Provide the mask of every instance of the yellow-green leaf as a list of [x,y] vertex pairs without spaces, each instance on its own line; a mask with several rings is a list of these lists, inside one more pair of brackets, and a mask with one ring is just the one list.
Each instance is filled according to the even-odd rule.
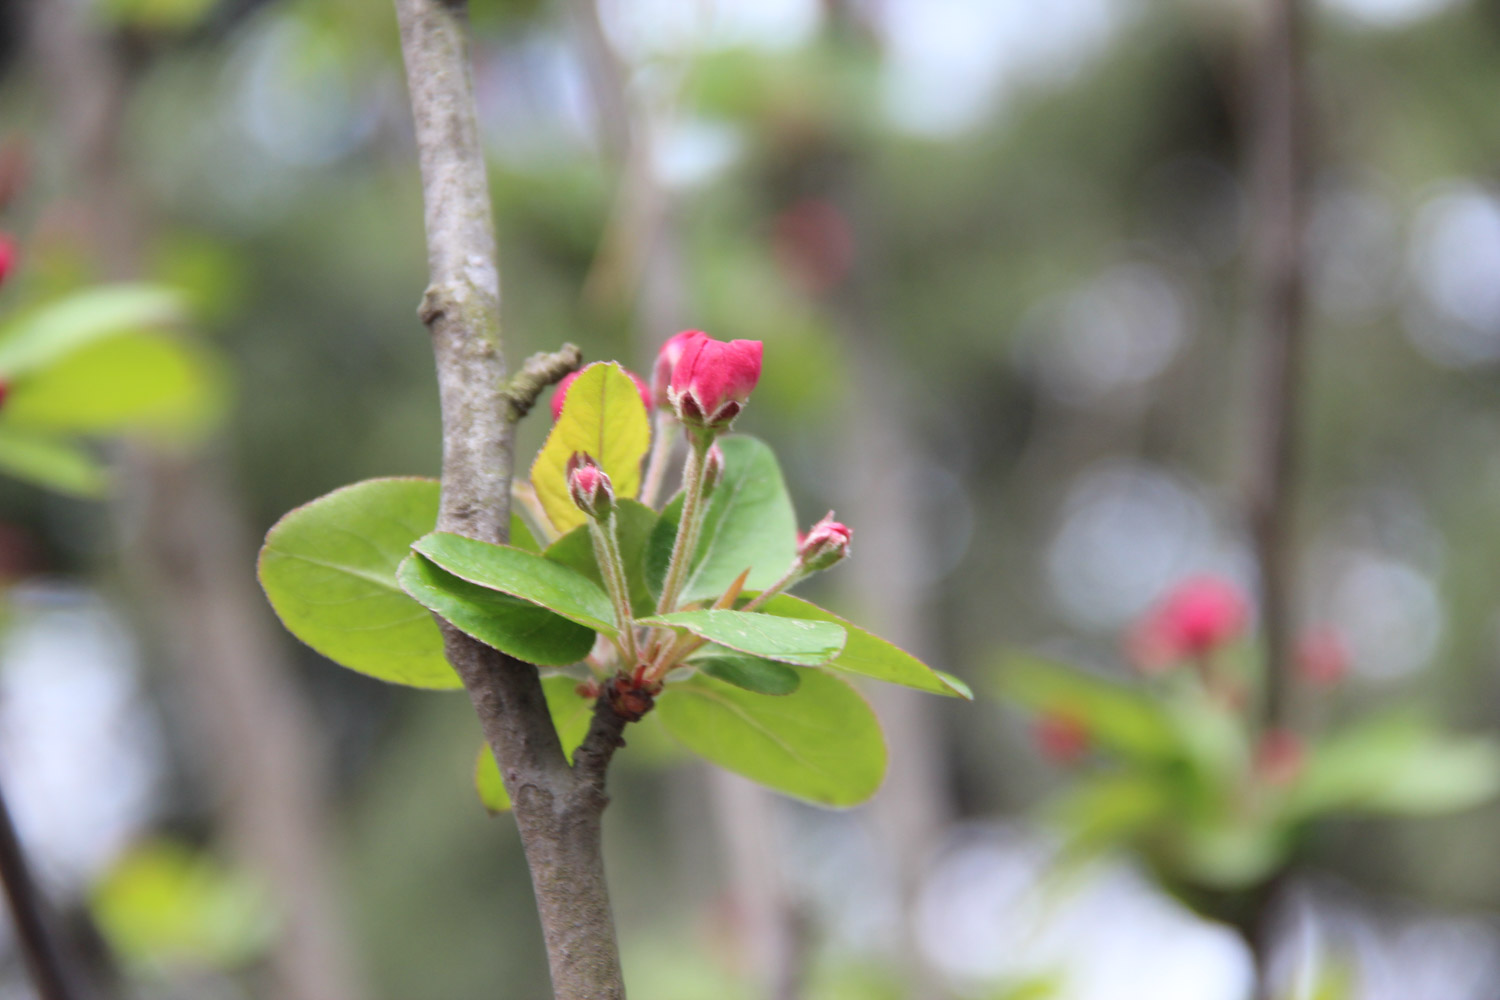
[[640,465],[650,446],[650,423],[637,386],[617,363],[595,363],[584,369],[569,387],[566,405],[537,457],[531,472],[532,484],[547,515],[561,534],[586,523],[586,517],[573,503],[567,490],[566,463],[575,452],[587,452],[611,477],[616,497],[635,498],[640,486]]

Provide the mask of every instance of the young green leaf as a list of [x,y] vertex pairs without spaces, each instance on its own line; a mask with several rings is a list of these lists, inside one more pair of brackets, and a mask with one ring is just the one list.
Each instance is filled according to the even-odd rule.
[[[745,585],[750,591],[763,589],[780,579],[796,556],[797,520],[776,459],[770,448],[756,438],[734,435],[718,440],[725,459],[723,479],[716,485],[707,504],[702,531],[681,597],[684,602],[717,598],[747,567],[751,570]],[[646,556],[647,582],[652,594],[659,594],[667,572],[681,514],[682,499],[680,495],[667,506],[654,530]]]
[[753,693],[701,674],[667,685],[658,699],[657,712],[669,733],[696,753],[717,764],[785,794],[825,806],[853,806],[869,798],[879,788],[886,766],[886,749],[876,716],[861,696],[847,684],[819,669],[802,670],[798,690],[778,698]]
[[605,591],[581,573],[538,555],[512,547],[488,543],[445,532],[434,532],[421,538],[411,547],[452,575],[477,585],[514,596],[549,609],[584,626],[611,636],[617,633],[613,618],[613,607]]
[[524,661],[542,666],[560,666],[576,663],[589,654],[595,640],[594,630],[528,601],[478,585],[448,573],[415,552],[400,563],[396,577],[403,590],[424,607],[437,614],[463,632],[492,647]]
[[10,319],[0,329],[0,378],[11,381],[49,366],[69,354],[103,339],[127,332],[164,327],[181,322],[185,311],[181,297],[171,289],[143,284],[121,284],[91,288],[48,303]]
[[773,598],[761,608],[767,614],[795,619],[836,623],[846,630],[848,639],[841,653],[825,666],[831,669],[856,674],[937,694],[972,700],[972,694],[961,681],[932,669],[913,656],[890,643],[805,600],[784,594]]
[[800,676],[797,670],[783,663],[742,654],[722,647],[710,645],[688,659],[688,663],[704,674],[754,693],[769,695],[788,695],[799,687]]
[[95,499],[104,495],[108,484],[107,470],[85,446],[47,435],[37,434],[6,426],[0,433],[0,472],[57,492],[88,499]]
[[[634,500],[617,500],[615,510],[616,528],[628,584],[633,613],[638,616],[651,615],[655,609],[655,601],[645,584],[644,573],[645,550],[657,520],[657,513]],[[547,547],[544,554],[546,558],[575,570],[604,588],[605,584],[596,561],[589,529],[586,525],[573,530]]]
[[[577,694],[578,681],[562,674],[542,678],[542,685],[552,720],[567,759],[571,764],[574,751],[581,745],[589,730],[593,718],[594,702]],[[499,767],[488,744],[481,744],[476,761],[474,779],[476,790],[483,805],[492,814],[507,811],[511,808],[511,801],[505,789]]]
[[565,407],[533,464],[531,478],[537,497],[555,527],[563,534],[585,523],[587,518],[571,499],[567,484],[566,463],[575,452],[587,452],[610,477],[616,498],[633,498],[640,488],[640,463],[650,447],[650,424],[639,389],[618,363],[594,363],[585,368],[570,386]]
[[796,620],[759,613],[727,610],[702,610],[671,613],[639,619],[641,624],[678,628],[738,652],[800,666],[814,666],[830,662],[844,646],[846,635],[843,626],[832,623]]
[[289,631],[323,655],[345,667],[390,682],[425,688],[457,688],[461,682],[445,660],[442,636],[429,611],[405,593],[395,578],[397,567],[408,554],[412,543],[430,530],[437,519],[440,483],[431,479],[391,478],[370,480],[342,488],[289,512],[269,532],[259,558],[259,579],[273,607]]

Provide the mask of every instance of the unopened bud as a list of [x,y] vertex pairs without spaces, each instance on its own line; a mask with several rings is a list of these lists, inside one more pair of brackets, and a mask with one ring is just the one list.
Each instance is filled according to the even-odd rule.
[[1325,627],[1307,631],[1299,639],[1293,652],[1298,673],[1305,680],[1315,685],[1331,687],[1340,682],[1348,673],[1350,665],[1350,656],[1348,648],[1341,635],[1335,629]]
[[828,569],[849,555],[852,530],[834,519],[831,511],[798,539],[798,559],[805,572],[815,572]]
[[738,340],[723,343],[695,330],[680,342],[681,350],[671,373],[666,394],[680,421],[689,427],[712,435],[727,431],[746,403],[760,376],[762,359],[762,342]]
[[1271,729],[1263,734],[1256,749],[1254,760],[1254,772],[1266,785],[1285,786],[1294,782],[1303,769],[1307,756],[1305,744],[1297,734],[1285,729]]
[[1088,730],[1083,722],[1067,712],[1054,710],[1041,715],[1034,724],[1033,735],[1037,747],[1046,758],[1060,764],[1074,764],[1089,751],[1091,742]]
[[567,462],[567,480],[571,500],[588,516],[597,520],[603,520],[609,517],[614,510],[615,498],[611,479],[588,454],[576,451]]
[[18,249],[16,243],[6,234],[0,232],[0,284],[3,284],[10,273],[14,268],[18,255]]
[[725,458],[719,445],[716,441],[709,449],[705,456],[702,474],[702,490],[703,496],[707,497],[723,478]]

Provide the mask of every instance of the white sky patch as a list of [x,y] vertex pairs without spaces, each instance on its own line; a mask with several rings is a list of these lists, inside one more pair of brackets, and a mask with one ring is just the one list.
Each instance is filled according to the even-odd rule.
[[1457,6],[1465,0],[1321,0],[1322,6],[1331,12],[1359,25],[1372,28],[1392,29],[1403,28],[1451,8]]
[[665,54],[686,55],[703,51],[743,46],[773,50],[790,50],[811,41],[820,26],[821,16],[818,0],[601,0],[600,13],[608,37],[619,51],[634,60]]
[[0,774],[19,832],[44,879],[77,891],[98,875],[147,824],[155,807],[165,751],[139,685],[136,645],[117,616],[96,597],[83,590],[29,588],[16,593],[17,612],[0,648]]
[[1006,92],[1029,83],[1067,80],[1105,49],[1128,20],[1134,5],[1128,0],[1053,0],[1043,3],[1009,0],[981,3],[970,0],[891,0],[883,6],[883,26],[888,62],[884,96],[887,113],[896,126],[912,133],[937,138],[952,136],[977,123]]
[[1417,212],[1408,263],[1410,271],[1423,296],[1406,314],[1407,332],[1415,346],[1435,362],[1454,368],[1500,361],[1500,248],[1500,202],[1492,193],[1473,183],[1449,184],[1424,202]]

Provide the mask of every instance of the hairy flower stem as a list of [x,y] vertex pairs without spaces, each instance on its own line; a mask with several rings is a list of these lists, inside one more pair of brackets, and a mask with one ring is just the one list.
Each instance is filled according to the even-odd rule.
[[611,514],[603,519],[589,518],[589,529],[596,560],[614,608],[621,650],[627,670],[634,668],[639,659],[633,622],[633,617],[621,550],[618,541],[615,515]]
[[712,442],[703,435],[690,437],[690,448],[684,470],[684,502],[667,574],[657,606],[657,614],[664,614],[677,610],[677,604],[700,533],[704,514],[703,475],[707,454]]
[[791,566],[784,575],[746,604],[741,610],[748,612],[753,612],[758,610],[768,601],[791,587],[808,575],[804,569],[800,558],[795,560]]
[[655,508],[665,476],[665,471],[675,446],[676,436],[673,432],[677,422],[673,413],[661,407],[655,414],[653,432],[653,441],[639,500],[648,507]]

